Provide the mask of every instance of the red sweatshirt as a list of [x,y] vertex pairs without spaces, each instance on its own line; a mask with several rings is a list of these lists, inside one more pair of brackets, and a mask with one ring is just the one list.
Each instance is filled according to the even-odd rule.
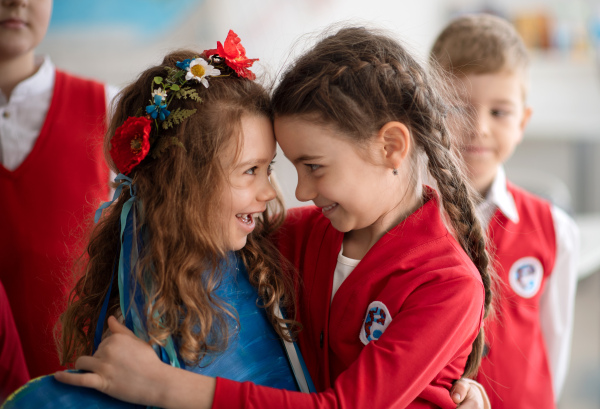
[[82,224],[90,219],[99,202],[107,199],[109,192],[109,172],[102,155],[102,140],[105,129],[105,114],[106,108],[104,86],[99,83],[82,79],[57,71],[52,100],[45,122],[30,154],[16,170],[10,171],[0,165],[0,267],[0,279],[5,286],[22,344],[30,375],[34,377],[54,372],[60,368],[52,331],[59,314],[64,310],[67,292],[70,288],[71,260],[81,252],[83,246],[76,246],[81,234]]
[[429,190],[430,198],[422,207],[380,239],[369,251],[343,283],[330,304],[334,271],[344,234],[334,229],[317,207],[291,209],[281,230],[280,249],[299,271],[303,283],[299,292],[299,321],[305,326],[299,336],[299,344],[318,393],[305,394],[256,386],[251,383],[238,383],[218,378],[213,408],[406,408],[455,408],[448,391],[453,380],[461,377],[473,342],[480,328],[483,316],[484,290],[478,271],[442,222],[435,193]]
[[498,209],[489,225],[488,232],[495,250],[496,268],[500,283],[500,295],[494,319],[486,321],[487,354],[483,359],[477,379],[486,389],[493,409],[511,408],[534,409],[546,409],[555,408],[552,380],[540,322],[540,299],[546,281],[553,269],[556,255],[556,241],[552,211],[549,203],[509,183],[507,187],[514,199],[519,216],[518,224],[511,221]]

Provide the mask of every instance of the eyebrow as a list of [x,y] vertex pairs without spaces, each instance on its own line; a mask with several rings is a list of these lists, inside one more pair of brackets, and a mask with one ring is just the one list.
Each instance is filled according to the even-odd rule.
[[235,167],[237,168],[244,167],[257,164],[261,164],[260,165],[268,163],[272,163],[276,156],[277,156],[277,152],[275,154],[271,160],[265,159],[251,159],[242,163],[240,163]]
[[493,103],[502,104],[516,106],[516,103],[511,100],[507,99],[496,99],[491,102]]
[[294,163],[295,163],[318,160],[323,158],[323,156],[311,155],[303,155],[291,161]]

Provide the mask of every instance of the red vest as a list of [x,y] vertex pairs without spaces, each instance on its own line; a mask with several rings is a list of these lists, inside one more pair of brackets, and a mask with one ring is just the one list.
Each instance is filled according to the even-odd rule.
[[488,233],[495,250],[496,269],[499,277],[500,297],[495,316],[485,322],[487,354],[483,359],[477,379],[486,389],[493,408],[547,409],[555,407],[551,374],[540,324],[539,306],[545,283],[553,269],[556,255],[556,241],[551,207],[549,203],[509,183],[507,187],[514,198],[520,221],[515,224],[498,210],[490,223]]
[[0,404],[14,391],[20,387],[28,381],[29,377],[18,333],[15,326],[9,302],[1,282],[0,283]]
[[70,277],[72,259],[81,254],[82,223],[87,223],[100,201],[106,200],[109,194],[108,169],[103,158],[102,142],[105,131],[106,104],[104,86],[96,82],[82,79],[57,71],[53,95],[47,117],[32,151],[17,169],[10,171],[0,165],[0,279],[5,286],[22,344],[30,375],[35,377],[61,369],[53,337],[53,326],[66,304],[66,296],[73,284]]

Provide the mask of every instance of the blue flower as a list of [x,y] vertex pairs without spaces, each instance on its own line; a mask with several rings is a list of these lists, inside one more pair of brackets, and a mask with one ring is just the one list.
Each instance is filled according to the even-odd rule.
[[191,59],[186,59],[182,62],[176,62],[176,66],[181,69],[184,70],[188,70],[190,65]]
[[163,121],[170,115],[170,111],[166,109],[167,105],[162,103],[164,98],[160,95],[154,95],[154,104],[146,106],[146,112],[151,115],[152,119],[156,119],[158,115],[159,121]]

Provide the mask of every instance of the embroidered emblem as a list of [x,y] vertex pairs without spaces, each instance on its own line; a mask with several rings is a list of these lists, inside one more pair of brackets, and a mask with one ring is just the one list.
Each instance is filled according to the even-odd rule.
[[392,320],[389,312],[386,306],[381,301],[374,301],[368,305],[367,311],[360,333],[359,338],[364,345],[366,345],[371,341],[379,339]]
[[521,297],[528,298],[535,296],[540,289],[543,277],[543,267],[540,261],[534,257],[525,257],[516,261],[512,266],[509,272],[509,283],[512,289]]

